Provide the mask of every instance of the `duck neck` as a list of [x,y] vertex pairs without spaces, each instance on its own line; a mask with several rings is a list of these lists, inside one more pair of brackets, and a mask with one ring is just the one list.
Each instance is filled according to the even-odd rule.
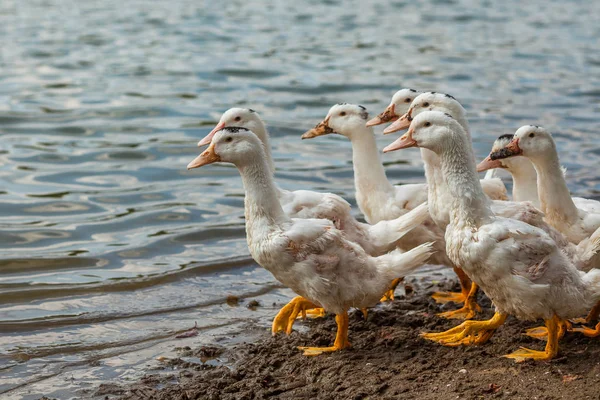
[[[421,148],[421,154],[424,164],[425,175],[428,185],[428,200],[431,217],[438,226],[445,228],[450,221],[449,208],[449,204],[445,204],[445,200],[449,195],[449,188],[442,170],[440,157],[434,152],[428,149]],[[467,143],[471,144],[471,139],[468,124],[463,114],[458,116],[457,121],[463,128],[465,132],[465,136]]]
[[264,124],[255,124],[259,127],[253,127],[253,131],[256,135],[262,142],[265,155],[265,159],[271,175],[274,175],[275,169],[274,162],[272,156],[270,141],[270,136],[266,127]]
[[441,167],[441,162],[439,156],[434,152],[425,148],[421,148],[421,156],[424,163],[424,168],[428,191],[428,201],[432,217],[437,224],[443,226],[448,224],[447,215],[446,213],[442,212],[442,206],[441,202],[445,191],[447,191],[447,187]]
[[267,162],[264,157],[254,157],[248,162],[238,167],[240,172],[245,190],[245,208],[246,226],[247,230],[251,230],[255,226],[254,221],[269,226],[274,226],[282,223],[288,220],[282,208],[278,199],[279,192],[275,185],[270,171]]
[[578,211],[572,199],[564,177],[556,151],[549,155],[541,157],[530,158],[537,172],[537,185],[541,207],[542,211],[551,219],[559,219],[570,224],[574,223],[578,217]]
[[377,148],[375,137],[372,128],[365,127],[356,132],[351,139],[353,154],[353,162],[355,186],[357,192],[365,193],[371,198],[381,198],[383,203],[386,199],[381,197],[381,194],[388,194],[393,193],[394,189],[392,184],[388,180],[382,163],[380,154]]
[[513,201],[531,201],[536,207],[540,207],[540,203],[538,195],[537,180],[537,173],[532,163],[527,158],[518,156],[514,158],[508,169],[512,176],[513,180],[513,190],[512,188]]
[[478,227],[493,216],[488,199],[482,190],[476,170],[474,157],[471,145],[464,133],[454,133],[446,144],[445,149],[440,155],[441,164],[449,194],[452,196],[452,206],[450,210],[450,222],[460,226]]

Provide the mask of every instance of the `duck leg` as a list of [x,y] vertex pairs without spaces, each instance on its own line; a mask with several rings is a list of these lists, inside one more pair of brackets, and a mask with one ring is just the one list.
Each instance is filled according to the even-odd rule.
[[272,325],[272,334],[274,335],[282,330],[287,334],[291,333],[294,322],[300,313],[305,314],[307,310],[314,309],[323,309],[301,296],[297,296],[290,301],[287,305],[282,308],[274,319]]
[[441,333],[422,333],[421,335],[423,338],[437,342],[445,346],[453,347],[461,345],[467,345],[482,344],[488,341],[493,335],[496,329],[505,322],[507,315],[496,312],[490,320],[484,321],[466,321],[456,327]]
[[[595,328],[590,328],[585,326],[578,328],[573,328],[572,331],[582,333],[586,336],[591,337],[596,337],[600,336],[600,323],[598,323]],[[588,324],[598,320],[600,313],[600,303],[597,303],[592,309],[587,316],[584,321],[578,320],[574,322],[580,322]]]
[[[524,334],[530,337],[541,340],[547,340],[548,336],[548,331],[545,325],[533,328],[527,329]],[[559,339],[562,339],[567,332],[577,331],[572,326],[571,322],[567,320],[560,320],[559,325]]]
[[398,278],[393,280],[388,291],[387,290],[381,299],[380,302],[393,301],[394,299],[394,294],[395,290],[399,284],[399,283],[403,281],[403,278]]
[[461,292],[436,292],[432,294],[432,298],[438,303],[444,304],[448,302],[463,303],[467,298],[469,294],[471,287],[471,281],[464,271],[460,268],[453,266],[454,271],[458,277],[461,287]]
[[573,328],[572,331],[581,333],[588,337],[596,337],[600,336],[600,323],[599,323],[594,327],[596,328],[591,328],[587,327]]
[[560,332],[560,327],[562,320],[555,315],[554,317],[545,321],[548,334],[548,340],[544,351],[537,351],[522,347],[518,350],[510,354],[504,356],[504,357],[513,359],[517,362],[521,362],[528,359],[539,360],[552,360],[558,353],[558,344]]
[[332,352],[344,349],[350,347],[350,344],[348,340],[348,333],[349,319],[347,311],[336,315],[337,331],[335,341],[333,346],[329,347],[298,347],[298,349],[303,350],[305,355],[309,356],[313,356],[328,352]]
[[473,281],[471,284],[471,288],[465,300],[464,301],[464,305],[460,309],[439,313],[437,315],[444,318],[451,319],[462,319],[467,320],[471,319],[475,317],[477,313],[481,311],[481,307],[477,303],[477,297],[478,287]]
[[[573,322],[588,324],[597,321],[600,316],[600,302],[594,306],[585,319],[575,319]],[[574,331],[582,333],[586,336],[591,337],[596,337],[600,336],[600,323],[598,323],[595,328],[584,327],[571,329]]]

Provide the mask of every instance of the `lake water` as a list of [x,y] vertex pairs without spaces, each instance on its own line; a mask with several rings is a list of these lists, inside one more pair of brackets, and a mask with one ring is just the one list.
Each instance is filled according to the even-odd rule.
[[[468,0],[388,1],[258,1],[105,1],[99,2],[3,0],[0,4],[0,308],[0,398],[85,397],[102,382],[130,382],[157,365],[156,357],[172,354],[174,346],[208,344],[224,336],[243,338],[249,320],[266,328],[276,309],[292,295],[249,258],[244,238],[243,191],[237,170],[225,164],[187,172],[185,165],[199,153],[195,143],[213,127],[223,111],[232,106],[252,107],[266,120],[272,133],[278,185],[290,189],[311,189],[338,192],[354,204],[350,143],[338,135],[301,142],[300,135],[323,118],[331,105],[341,101],[364,104],[373,115],[384,109],[395,90],[404,87],[451,92],[467,108],[478,158],[487,155],[494,138],[529,122],[542,125],[554,132],[572,192],[585,197],[600,196],[600,126],[600,9],[585,1],[481,2]],[[397,184],[424,180],[418,151],[410,150],[384,156],[389,178]],[[198,321],[201,335],[181,341],[173,337]],[[229,294],[244,300],[237,307],[226,303]],[[253,298],[262,305],[253,311],[244,306]],[[381,146],[394,140],[392,136],[378,139]]]

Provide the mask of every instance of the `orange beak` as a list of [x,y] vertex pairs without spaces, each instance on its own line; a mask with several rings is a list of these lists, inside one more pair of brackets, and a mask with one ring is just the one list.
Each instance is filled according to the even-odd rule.
[[408,128],[410,126],[412,119],[409,113],[402,115],[398,120],[397,120],[385,129],[384,130],[384,134],[388,134],[401,130]]
[[392,103],[381,113],[366,123],[366,126],[369,127],[386,123],[390,121],[394,121],[398,119],[398,117],[395,113],[395,104]]
[[212,139],[216,133],[225,127],[225,123],[220,121],[210,133],[201,140],[198,143],[198,147],[202,147],[203,146],[211,143]]
[[188,170],[201,167],[205,165],[221,161],[220,156],[215,153],[214,144],[210,143],[212,144],[202,153],[187,165]]
[[308,139],[313,138],[319,136],[335,133],[335,131],[328,125],[329,121],[329,117],[327,117],[327,118],[318,124],[313,128],[306,132],[300,137],[303,139]]
[[417,142],[412,138],[413,130],[409,129],[405,134],[395,141],[389,145],[384,148],[383,151],[385,153],[393,151],[417,146]]
[[486,171],[491,169],[502,168],[503,168],[501,161],[498,159],[492,160],[490,156],[488,156],[481,162],[477,165],[477,172],[481,172]]

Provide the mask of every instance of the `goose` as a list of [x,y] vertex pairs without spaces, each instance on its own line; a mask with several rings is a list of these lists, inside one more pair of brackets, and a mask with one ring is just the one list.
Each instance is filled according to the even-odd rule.
[[496,307],[495,315],[488,321],[466,321],[454,328],[442,333],[422,334],[426,338],[450,346],[485,343],[510,315],[526,320],[544,319],[548,334],[548,339],[544,352],[523,348],[505,356],[518,362],[528,359],[541,360],[550,360],[558,354],[558,342],[566,319],[579,315],[600,300],[600,270],[594,269],[587,273],[579,272],[556,242],[546,231],[518,220],[494,215],[489,200],[484,194],[478,179],[472,147],[464,130],[458,122],[449,115],[438,111],[428,111],[414,117],[407,133],[384,149],[385,152],[411,147],[423,147],[434,151],[440,158],[443,174],[447,181],[451,196],[450,222],[447,227],[445,237],[448,256],[463,268],[472,279],[480,286]]
[[[597,249],[600,244],[600,212],[596,212],[600,206],[600,202],[588,199],[579,202],[585,207],[578,207],[571,196],[560,164],[555,142],[551,134],[542,127],[534,125],[527,125],[519,128],[509,143],[502,149],[492,154],[491,159],[496,160],[503,160],[520,156],[525,157],[533,164],[537,173],[537,185],[541,209],[545,214],[545,220],[557,230],[564,234],[570,242],[577,244],[579,248],[584,247],[589,249],[587,253],[588,260],[586,269],[595,268],[600,268],[600,254]],[[600,336],[600,322],[595,329],[583,328],[573,329],[589,336]],[[588,314],[587,321],[598,318],[598,305]]]
[[[405,229],[408,219],[381,221],[373,225],[361,223],[352,216],[350,204],[338,195],[305,190],[289,191],[276,187],[277,194],[281,205],[287,216],[294,218],[323,218],[331,220],[338,229],[342,229],[350,240],[359,244],[371,255],[377,256],[396,248],[395,243]],[[247,108],[232,108],[223,113],[217,125],[202,139],[198,143],[199,147],[209,144],[216,133],[226,127],[236,126],[248,129],[256,135],[263,144],[265,159],[272,175],[275,169],[271,151],[269,134],[264,122],[255,110]],[[275,318],[273,324],[273,333],[281,332],[291,333],[293,322],[299,313],[316,317],[324,315],[324,310],[320,309],[307,310],[308,303],[296,298],[283,308]],[[400,280],[395,280],[381,300],[394,300],[394,290]],[[410,215],[417,220],[421,220],[420,212]],[[295,310],[290,314],[289,309]]]
[[358,244],[349,240],[344,232],[338,229],[331,220],[314,218],[290,218],[283,209],[265,153],[265,147],[256,134],[244,128],[224,127],[214,134],[210,145],[205,151],[188,164],[188,170],[216,162],[226,162],[234,164],[240,172],[245,190],[245,209],[247,242],[250,253],[258,264],[272,273],[275,278],[295,292],[314,307],[321,307],[336,314],[337,331],[334,345],[329,347],[301,347],[305,355],[314,355],[341,350],[350,346],[348,339],[348,311],[350,307],[364,308],[374,306],[388,288],[390,281],[404,276],[426,262],[433,251],[432,243],[426,243],[407,252],[395,250],[377,257],[372,257]]

